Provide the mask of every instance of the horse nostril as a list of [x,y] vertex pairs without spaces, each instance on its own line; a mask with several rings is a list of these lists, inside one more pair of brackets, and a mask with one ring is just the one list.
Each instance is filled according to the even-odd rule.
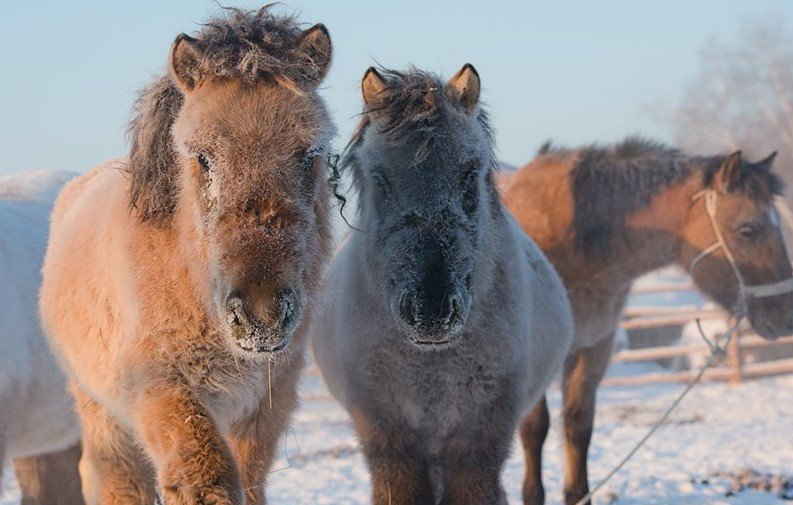
[[446,323],[450,325],[456,322],[459,317],[461,313],[461,301],[459,296],[453,295],[450,299],[448,313],[448,315],[446,319]]
[[288,329],[293,325],[297,318],[297,298],[295,294],[292,290],[285,290],[279,295],[280,303],[281,326],[284,330]]
[[404,293],[401,297],[399,303],[399,315],[405,322],[412,326],[417,323],[417,312],[413,293]]
[[236,292],[229,295],[226,300],[227,318],[227,322],[232,325],[237,326],[242,324],[242,319],[244,318],[243,311],[243,301],[240,295]]

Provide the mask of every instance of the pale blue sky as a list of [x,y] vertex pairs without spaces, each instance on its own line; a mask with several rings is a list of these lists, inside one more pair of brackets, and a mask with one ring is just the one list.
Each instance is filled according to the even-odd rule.
[[[359,80],[365,69],[376,61],[398,69],[410,64],[450,75],[466,62],[474,63],[483,80],[483,98],[490,106],[502,160],[515,164],[528,162],[539,144],[550,138],[567,144],[613,140],[629,133],[641,133],[669,140],[668,126],[647,110],[659,104],[673,104],[696,70],[698,52],[711,37],[727,40],[740,29],[743,19],[771,15],[793,21],[793,2],[784,0],[568,1],[346,1],[296,0],[281,8],[297,11],[306,23],[325,22],[334,40],[335,60],[323,92],[340,126],[339,145],[346,141],[360,108]],[[135,91],[163,68],[170,43],[179,32],[193,32],[199,23],[219,8],[211,1],[27,1],[3,2],[0,28],[0,174],[32,168],[55,168],[82,171],[101,161],[127,153],[124,131]],[[242,0],[235,5],[255,7],[261,4]]]

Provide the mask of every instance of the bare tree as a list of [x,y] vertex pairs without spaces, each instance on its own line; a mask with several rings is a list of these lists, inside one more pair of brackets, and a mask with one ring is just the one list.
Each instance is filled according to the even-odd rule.
[[[700,68],[692,83],[685,90],[672,118],[676,144],[693,152],[712,152],[741,149],[750,157],[760,158],[778,149],[777,169],[793,187],[793,69],[793,36],[787,26],[774,18],[748,21],[737,36],[727,41],[711,41],[700,54]],[[788,191],[788,204],[793,201]]]

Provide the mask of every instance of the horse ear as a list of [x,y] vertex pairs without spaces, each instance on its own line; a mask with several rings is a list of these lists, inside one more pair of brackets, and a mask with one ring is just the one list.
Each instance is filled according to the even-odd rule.
[[773,151],[772,153],[765,158],[761,160],[756,164],[760,165],[763,168],[767,170],[771,169],[774,161],[778,153],[778,151]]
[[173,80],[183,92],[188,92],[194,90],[197,86],[202,78],[201,65],[201,53],[197,40],[185,34],[180,34],[176,38],[172,46],[170,55],[169,66],[170,72]]
[[365,73],[361,83],[363,99],[367,109],[371,109],[375,108],[388,97],[388,84],[382,76],[374,67],[370,67]]
[[743,164],[741,151],[736,151],[729,155],[717,172],[714,181],[715,190],[716,189],[723,192],[727,192],[740,180]]
[[332,57],[332,46],[329,33],[325,25],[318,23],[302,33],[299,45],[299,51],[305,55],[310,64],[310,69],[306,76],[313,85],[318,85],[325,77],[329,69]]
[[460,104],[464,111],[469,114],[473,113],[478,105],[480,93],[480,79],[477,71],[470,63],[466,63],[449,81],[447,85],[447,91],[453,100]]

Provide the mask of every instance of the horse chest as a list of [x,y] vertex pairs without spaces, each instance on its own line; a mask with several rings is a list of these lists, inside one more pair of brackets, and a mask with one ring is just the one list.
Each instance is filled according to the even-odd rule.
[[500,372],[491,365],[481,363],[471,357],[456,355],[443,360],[432,356],[400,368],[400,372],[391,383],[388,396],[399,411],[397,415],[403,418],[412,429],[422,434],[429,440],[441,440],[455,432],[459,427],[474,423],[480,412],[485,409],[502,393],[501,388],[503,381]]
[[259,370],[246,373],[242,376],[235,377],[227,376],[219,376],[216,383],[204,385],[207,408],[212,412],[214,418],[222,425],[226,427],[253,411],[258,407],[263,397],[267,394],[268,388],[266,372]]
[[626,286],[614,289],[599,291],[581,288],[574,286],[569,287],[570,300],[573,311],[575,326],[575,336],[572,348],[588,348],[611,336],[616,329],[627,298],[627,294],[630,288],[630,283]]
[[268,390],[268,372],[266,363],[258,363],[237,359],[227,352],[202,348],[192,353],[193,359],[183,362],[180,367],[180,375],[184,378],[191,390],[196,391],[216,420],[222,424],[229,424],[255,409]]

